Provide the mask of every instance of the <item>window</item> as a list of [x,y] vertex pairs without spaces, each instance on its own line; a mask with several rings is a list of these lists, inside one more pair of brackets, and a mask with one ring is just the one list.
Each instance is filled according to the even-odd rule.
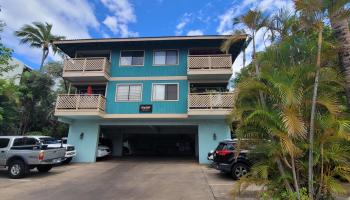
[[1,138],[0,141],[0,148],[6,148],[7,147],[10,140],[11,139],[5,138]]
[[142,84],[124,84],[122,85],[117,85],[116,94],[116,101],[141,101],[142,93]]
[[25,138],[16,138],[14,141],[13,146],[17,146],[32,145],[36,145],[38,143],[36,139],[34,138],[29,138],[23,137]]
[[178,51],[176,50],[159,50],[154,52],[154,65],[177,65],[178,63]]
[[144,65],[144,51],[121,51],[120,61],[120,65],[123,66],[140,66]]
[[153,84],[153,93],[152,100],[155,101],[174,101],[178,100],[178,84]]

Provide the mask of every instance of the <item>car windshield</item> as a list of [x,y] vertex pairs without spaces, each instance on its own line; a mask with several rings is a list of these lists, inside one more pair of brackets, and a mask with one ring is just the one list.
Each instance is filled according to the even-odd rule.
[[42,137],[44,138],[39,138],[42,143],[45,144],[56,144],[60,142],[54,138],[48,137]]

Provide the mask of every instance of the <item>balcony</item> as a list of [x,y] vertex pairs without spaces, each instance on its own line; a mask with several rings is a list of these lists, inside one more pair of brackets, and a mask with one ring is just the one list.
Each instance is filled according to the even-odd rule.
[[231,55],[225,54],[220,54],[216,55],[189,55],[188,58],[188,75],[189,79],[194,80],[208,80],[212,79],[227,80],[231,77],[232,73],[232,59]]
[[106,100],[104,96],[95,94],[91,95],[85,94],[60,94],[62,95],[58,95],[56,103],[55,111],[55,115],[58,116],[64,116],[68,117],[79,116],[85,116],[87,117],[92,116],[96,116],[103,117],[103,116],[105,112],[105,106]]
[[103,82],[108,80],[109,76],[110,67],[110,63],[108,59],[105,57],[90,57],[88,58],[76,58],[66,59],[64,62],[63,74],[63,78],[71,82],[86,82],[90,81],[97,82]]
[[233,107],[234,101],[234,93],[230,92],[219,92],[215,93],[191,93],[189,94],[188,103],[188,115],[193,116],[199,116],[203,115],[212,116],[220,116],[222,117],[229,114]]

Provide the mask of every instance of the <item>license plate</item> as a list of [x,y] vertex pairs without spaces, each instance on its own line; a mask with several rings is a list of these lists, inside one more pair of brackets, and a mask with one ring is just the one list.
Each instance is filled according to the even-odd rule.
[[61,161],[61,159],[55,159],[54,158],[53,163],[60,163]]

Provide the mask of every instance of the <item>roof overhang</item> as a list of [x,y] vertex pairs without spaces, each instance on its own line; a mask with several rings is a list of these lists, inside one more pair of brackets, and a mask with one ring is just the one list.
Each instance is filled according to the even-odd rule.
[[[208,46],[220,46],[222,42],[230,37],[230,35],[208,35],[204,36],[175,36],[153,37],[144,37],[122,38],[110,38],[88,39],[81,39],[67,40],[53,41],[54,45],[58,46],[64,53],[71,57],[75,57],[75,51],[78,50],[109,50],[119,46],[132,46],[136,48],[141,46],[150,44],[154,45],[161,44],[177,45],[186,44],[190,44],[193,46],[199,45],[208,44]],[[241,35],[242,39],[233,45],[229,52],[233,55],[238,55],[247,36],[245,35]]]

